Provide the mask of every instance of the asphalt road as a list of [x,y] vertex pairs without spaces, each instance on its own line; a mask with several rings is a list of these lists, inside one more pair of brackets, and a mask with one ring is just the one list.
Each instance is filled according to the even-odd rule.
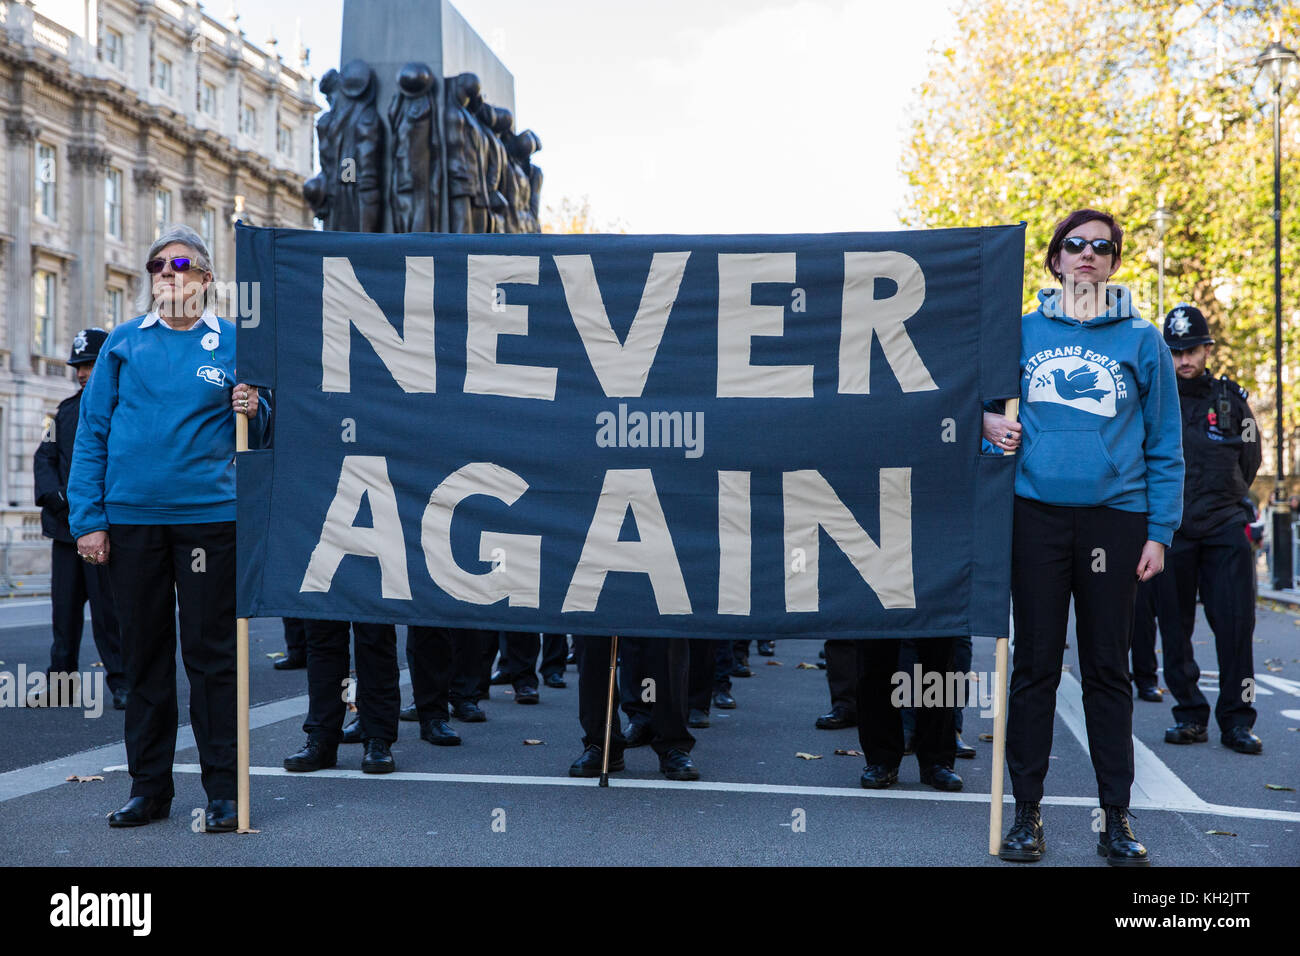
[[[975,706],[966,709],[966,739],[978,746],[977,758],[957,762],[966,790],[944,795],[918,783],[915,759],[905,758],[898,786],[882,792],[857,787],[863,760],[834,752],[859,748],[855,731],[816,731],[812,721],[829,706],[824,671],[797,667],[817,661],[818,641],[779,641],[775,659],[753,658],[755,677],[733,681],[739,708],[712,714],[712,727],[699,730],[693,756],[703,776],[697,784],[665,781],[649,748],[633,750],[607,790],[565,774],[582,749],[576,714],[576,672],[569,668],[567,689],[542,688],[539,706],[517,706],[508,688],[493,688],[485,724],[457,725],[465,745],[438,749],[419,740],[417,724],[404,723],[393,750],[399,772],[385,777],[360,774],[360,747],[344,747],[336,771],[286,774],[279,765],[304,740],[305,671],[275,672],[268,655],[283,650],[279,621],[252,622],[253,822],[258,834],[215,836],[191,830],[192,812],[205,804],[191,735],[183,727],[176,763],[176,796],[170,820],[134,830],[109,830],[103,818],[129,796],[120,711],[89,718],[79,711],[0,708],[0,864],[57,866],[132,865],[911,865],[1012,866],[987,855],[991,746],[992,721]],[[1138,772],[1133,797],[1135,829],[1159,866],[1227,867],[1300,864],[1299,799],[1300,780],[1300,615],[1262,605],[1255,637],[1261,756],[1236,755],[1217,742],[1179,748],[1162,743],[1170,705],[1134,702]],[[1095,780],[1084,745],[1076,653],[1071,648],[1062,680],[1044,811],[1049,849],[1041,866],[1106,867],[1094,850]],[[0,672],[47,664],[49,628],[33,621],[29,609],[0,607]],[[1218,691],[1211,646],[1196,644],[1208,695]],[[976,643],[973,670],[992,671],[993,641]],[[188,722],[185,671],[178,661],[182,722]],[[87,628],[82,669],[97,660]],[[103,781],[63,782],[69,774],[103,777]],[[1213,640],[1202,617],[1195,641]]]

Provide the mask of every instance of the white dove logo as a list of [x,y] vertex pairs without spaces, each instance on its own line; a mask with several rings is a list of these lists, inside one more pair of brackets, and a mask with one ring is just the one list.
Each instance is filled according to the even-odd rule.
[[1175,335],[1181,336],[1185,335],[1189,328],[1189,321],[1186,313],[1184,309],[1179,309],[1172,314],[1170,326]]
[[1083,412],[1113,418],[1116,413],[1116,386],[1113,374],[1102,365],[1081,361],[1075,357],[1060,357],[1043,362],[1034,370],[1027,398],[1028,402],[1046,402],[1069,406]]

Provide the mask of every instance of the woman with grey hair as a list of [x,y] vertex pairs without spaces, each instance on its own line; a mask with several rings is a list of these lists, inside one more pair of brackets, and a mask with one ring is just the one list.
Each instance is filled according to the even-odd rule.
[[110,827],[140,826],[168,816],[174,792],[172,773],[178,717],[175,667],[176,613],[179,605],[181,651],[190,686],[190,713],[208,799],[205,821],[208,833],[236,828],[235,425],[231,412],[249,417],[249,446],[259,446],[270,408],[257,389],[235,380],[235,326],[211,311],[212,275],[210,254],[200,236],[187,226],[172,226],[151,245],[145,263],[146,314],[115,327],[101,349],[98,366],[84,393],[68,490],[71,530],[84,561],[107,565],[118,605],[125,672],[130,688],[124,733],[133,790],[126,805],[109,816]]

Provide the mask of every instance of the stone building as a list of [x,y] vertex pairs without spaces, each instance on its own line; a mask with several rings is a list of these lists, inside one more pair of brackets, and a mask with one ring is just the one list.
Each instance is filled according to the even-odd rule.
[[[96,324],[106,328],[134,316],[145,253],[162,223],[184,222],[204,236],[213,252],[217,279],[234,279],[233,221],[311,229],[313,221],[299,186],[313,169],[314,84],[301,48],[285,64],[272,39],[263,50],[247,42],[236,17],[219,21],[188,0],[0,0],[0,267],[0,549],[7,543],[40,542],[39,520],[33,499],[32,457],[47,419],[76,385],[65,362],[77,330]],[[0,590],[23,568],[14,566],[21,548],[9,548],[0,571]]]

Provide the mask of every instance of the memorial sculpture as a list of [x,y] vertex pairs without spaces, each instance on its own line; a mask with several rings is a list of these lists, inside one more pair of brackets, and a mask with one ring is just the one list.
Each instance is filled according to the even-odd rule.
[[439,225],[439,199],[441,180],[439,138],[436,133],[438,84],[429,67],[421,63],[408,63],[397,75],[398,88],[389,104],[388,117],[392,138],[392,149],[389,200],[393,233],[437,231]]

